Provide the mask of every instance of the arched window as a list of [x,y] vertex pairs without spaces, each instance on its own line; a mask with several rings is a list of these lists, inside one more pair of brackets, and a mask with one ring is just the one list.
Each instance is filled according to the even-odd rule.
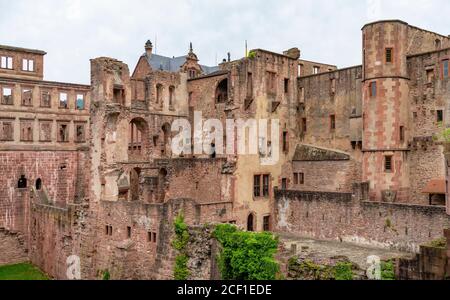
[[175,88],[174,86],[170,86],[169,89],[169,106],[172,107],[175,101]]
[[27,188],[27,180],[25,176],[26,175],[21,175],[21,176],[18,182],[18,187],[19,189],[23,189]]
[[216,91],[216,102],[219,103],[226,103],[228,100],[228,79],[223,79],[218,85]]
[[156,89],[156,103],[158,103],[162,104],[163,102],[163,98],[162,100],[163,94],[163,86],[161,84],[157,84]]
[[36,181],[35,187],[38,191],[42,189],[42,181],[39,177]]
[[129,146],[128,148],[130,156],[139,156],[144,155],[148,152],[149,144],[149,140],[148,131],[149,131],[147,122],[141,118],[135,118],[130,122],[129,127]]
[[254,216],[252,212],[251,214],[249,214],[247,221],[247,231],[252,232],[254,231]]

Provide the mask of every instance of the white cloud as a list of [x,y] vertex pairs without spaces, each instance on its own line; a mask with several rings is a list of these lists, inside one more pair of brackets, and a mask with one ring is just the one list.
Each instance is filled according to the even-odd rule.
[[[143,45],[148,38],[153,40],[158,36],[157,47],[158,53],[170,56],[187,54],[189,41],[193,41],[195,50],[203,64],[213,65],[217,54],[219,63],[230,51],[234,59],[244,56],[244,41],[248,39],[250,48],[264,48],[278,52],[296,46],[301,49],[303,58],[335,64],[342,67],[361,63],[360,28],[373,17],[372,12],[381,19],[402,19],[414,25],[446,34],[447,22],[446,14],[450,9],[450,2],[442,0],[399,0],[395,1],[385,0],[333,0],[230,0],[226,1],[212,0],[114,0],[43,0],[39,1],[25,0],[0,0],[0,44],[5,44],[47,50],[45,77],[49,80],[89,83],[89,59],[100,56],[111,56],[126,62],[132,69],[143,50]],[[369,10],[369,3],[375,3],[375,9]]]

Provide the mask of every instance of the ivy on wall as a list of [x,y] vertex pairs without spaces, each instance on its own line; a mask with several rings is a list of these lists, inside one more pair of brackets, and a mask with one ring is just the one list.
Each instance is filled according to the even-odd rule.
[[257,233],[240,231],[237,227],[229,224],[222,224],[217,226],[213,234],[222,246],[221,252],[218,258],[219,269],[224,280],[274,280],[279,278],[279,273],[280,269],[279,264],[275,261],[274,256],[278,248],[278,239],[270,233]]
[[181,212],[176,218],[174,222],[175,238],[172,244],[175,250],[179,253],[176,258],[174,272],[174,276],[175,280],[186,280],[189,278],[190,274],[187,266],[189,258],[187,254],[187,250],[186,250],[189,238],[189,233],[187,225],[184,221],[184,217]]

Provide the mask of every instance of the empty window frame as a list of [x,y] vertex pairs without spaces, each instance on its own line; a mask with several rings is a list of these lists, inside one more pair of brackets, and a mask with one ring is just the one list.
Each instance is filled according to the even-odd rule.
[[253,77],[252,73],[249,72],[247,75],[247,96],[248,98],[252,98],[253,96]]
[[336,119],[335,115],[330,115],[330,131],[335,131],[336,127]]
[[132,234],[132,229],[129,225],[127,228],[127,238],[131,238]]
[[40,142],[51,142],[52,130],[52,122],[50,121],[40,121],[40,125],[39,136]]
[[432,83],[434,80],[434,69],[430,69],[426,70],[427,83]]
[[23,59],[22,62],[22,71],[33,72],[34,72],[34,60],[30,59]]
[[304,103],[305,101],[305,88],[301,87],[299,89],[299,101],[300,103]]
[[444,118],[443,114],[443,110],[438,110],[436,111],[436,115],[437,121],[438,123],[443,122]]
[[3,141],[13,141],[14,139],[14,134],[13,136],[14,130],[14,125],[13,120],[0,120],[0,140]]
[[44,90],[41,93],[41,104],[40,102],[41,107],[50,108],[51,106],[51,95],[50,91]]
[[330,93],[331,95],[335,95],[336,91],[336,78],[335,80],[334,78],[330,80]]
[[269,197],[270,193],[270,175],[265,174],[264,176],[263,174],[263,193],[262,191],[263,197]]
[[0,61],[0,68],[3,69],[7,69],[12,70],[13,68],[13,58],[8,56],[1,56]]
[[79,110],[84,110],[85,108],[85,95],[83,94],[77,94],[76,99],[76,109]]
[[169,89],[169,107],[172,108],[175,102],[175,88],[174,86],[170,86]]
[[69,140],[69,129],[68,131],[69,124],[67,123],[58,123],[58,142],[68,142]]
[[254,178],[254,197],[261,197],[261,175],[255,175]]
[[289,80],[290,79],[286,78],[284,80],[284,93],[287,94],[289,93]]
[[10,87],[2,87],[1,91],[2,93],[2,95],[1,104],[6,105],[13,105],[13,89]]
[[320,67],[316,66],[313,66],[313,74],[319,74],[320,72]]
[[59,107],[62,108],[67,109],[68,107],[68,94],[64,92],[60,92],[62,93],[59,93]]
[[30,88],[23,88],[22,91],[22,106],[32,106],[32,98],[33,90]]
[[266,174],[264,175],[254,175],[254,197],[268,197],[270,194],[270,175]]
[[305,133],[307,132],[307,120],[306,118],[302,118],[302,132]]
[[270,231],[270,216],[264,216],[263,219],[263,231],[267,232]]
[[276,80],[277,74],[274,72],[267,71],[266,74],[266,89],[268,93],[271,93],[276,94],[277,89],[276,88]]
[[282,149],[284,153],[285,151],[285,153],[289,151],[289,141],[288,143],[289,136],[287,131],[284,131],[283,134],[282,139],[283,137],[282,141],[283,145],[282,143]]
[[75,124],[75,142],[80,143],[84,142],[86,141],[86,137],[85,128],[86,128],[85,124],[77,123],[79,124]]
[[24,142],[32,142],[33,140],[33,121],[29,120],[30,121],[21,121],[20,128],[21,126],[20,140]]
[[399,131],[399,136],[400,142],[404,142],[405,140],[405,128],[404,126],[400,126]]

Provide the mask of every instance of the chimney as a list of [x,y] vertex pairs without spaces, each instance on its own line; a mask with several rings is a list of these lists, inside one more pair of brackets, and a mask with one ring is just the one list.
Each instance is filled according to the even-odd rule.
[[145,45],[145,49],[146,55],[149,59],[152,55],[153,45],[151,41],[149,40],[148,40]]
[[229,51],[227,54],[228,58],[228,62],[231,62],[231,55]]

